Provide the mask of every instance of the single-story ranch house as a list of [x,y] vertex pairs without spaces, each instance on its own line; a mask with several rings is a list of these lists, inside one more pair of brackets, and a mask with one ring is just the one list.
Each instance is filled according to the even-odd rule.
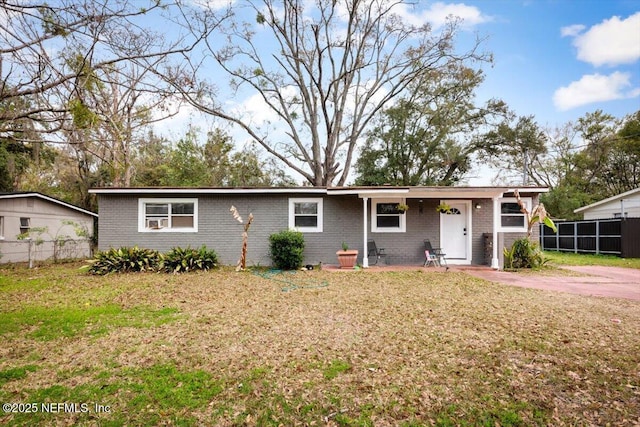
[[[369,187],[198,188],[96,188],[89,191],[97,195],[99,208],[99,250],[127,246],[137,246],[166,251],[174,247],[198,247],[204,245],[215,250],[223,264],[234,265],[240,257],[243,228],[230,213],[231,205],[235,206],[244,219],[252,212],[254,219],[248,234],[247,265],[271,265],[269,250],[269,235],[287,229],[297,229],[305,235],[305,264],[337,264],[336,253],[345,241],[350,249],[359,249],[358,262],[365,268],[376,262],[365,250],[368,240],[373,239],[378,248],[384,248],[388,264],[422,264],[424,260],[424,240],[429,239],[434,247],[442,247],[449,264],[489,264],[494,268],[500,268],[502,261],[502,248],[510,246],[515,239],[526,235],[525,217],[518,207],[513,192],[517,190],[529,209],[537,204],[539,195],[548,189],[537,187],[516,188],[498,187],[414,187],[381,186]],[[443,214],[435,208],[445,203],[451,209]],[[398,209],[398,205],[408,205],[406,213]]]

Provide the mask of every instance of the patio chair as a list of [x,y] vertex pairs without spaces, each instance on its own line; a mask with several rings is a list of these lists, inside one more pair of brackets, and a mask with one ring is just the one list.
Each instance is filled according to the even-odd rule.
[[368,250],[367,256],[369,257],[373,256],[375,258],[375,262],[372,263],[375,265],[379,262],[380,258],[386,256],[385,249],[383,248],[378,248],[374,240],[373,239],[369,239],[367,244]]
[[433,265],[444,266],[447,270],[449,269],[446,258],[446,254],[443,252],[442,248],[433,248],[431,244],[429,239],[424,240],[425,256],[425,261],[424,266],[427,266],[429,264],[429,260],[428,256],[432,256],[436,259],[436,263]]
[[432,263],[435,267],[440,266],[437,256],[429,251],[430,250],[425,250],[425,260],[423,266],[427,267]]

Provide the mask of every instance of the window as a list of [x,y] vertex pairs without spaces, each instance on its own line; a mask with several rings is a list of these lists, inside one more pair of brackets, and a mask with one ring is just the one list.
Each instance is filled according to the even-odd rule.
[[372,200],[372,232],[405,232],[406,226],[405,214],[397,209],[398,204],[405,203],[403,200],[398,199],[396,200]]
[[4,217],[2,216],[0,216],[0,239],[4,239]]
[[[526,232],[527,230],[526,218],[515,198],[504,198],[500,200],[500,219],[499,230],[505,232]],[[531,198],[521,198],[525,205],[528,211],[531,209]]]
[[197,232],[197,199],[139,199],[139,232]]
[[30,218],[21,217],[20,220],[20,234],[24,234],[29,232],[30,228]]
[[323,198],[291,198],[289,201],[289,228],[298,230],[302,232],[323,232]]

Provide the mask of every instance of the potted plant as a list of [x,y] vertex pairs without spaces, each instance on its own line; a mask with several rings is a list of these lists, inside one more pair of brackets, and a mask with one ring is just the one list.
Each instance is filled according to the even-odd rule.
[[349,268],[353,269],[356,264],[358,254],[358,250],[349,250],[348,244],[343,241],[342,244],[342,250],[337,251],[336,254],[338,256],[338,260],[341,268],[345,269]]
[[410,207],[406,204],[400,203],[396,206],[396,209],[400,212],[398,213],[404,214],[409,208]]
[[441,203],[436,207],[436,211],[440,212],[442,214],[450,213],[451,211],[451,206],[446,203]]

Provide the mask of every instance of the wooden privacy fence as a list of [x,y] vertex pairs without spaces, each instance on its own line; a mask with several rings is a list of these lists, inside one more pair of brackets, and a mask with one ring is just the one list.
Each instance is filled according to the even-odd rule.
[[560,222],[556,223],[557,232],[544,225],[540,225],[540,245],[545,250],[550,250],[579,253],[603,254],[616,255],[626,258],[640,258],[640,218],[627,218],[623,219],[604,219]]

